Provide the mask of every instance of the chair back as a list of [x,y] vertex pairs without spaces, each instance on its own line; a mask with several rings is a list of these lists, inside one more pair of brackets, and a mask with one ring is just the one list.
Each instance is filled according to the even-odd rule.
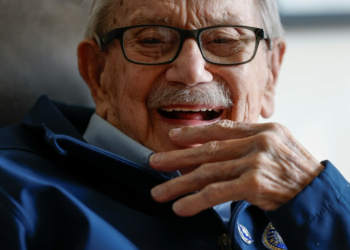
[[84,28],[87,20],[89,8],[89,1],[85,0],[0,0],[0,128],[15,123],[19,123],[21,118],[28,112],[40,95],[46,94],[49,98],[67,103],[93,106],[94,104],[88,89],[78,72],[76,50],[79,41],[83,39]]

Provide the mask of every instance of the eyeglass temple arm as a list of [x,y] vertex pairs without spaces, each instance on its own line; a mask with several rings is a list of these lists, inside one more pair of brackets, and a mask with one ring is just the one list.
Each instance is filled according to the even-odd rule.
[[102,48],[101,40],[99,36],[95,33],[93,34],[97,44],[98,44],[100,51],[104,50]]
[[268,50],[272,50],[273,46],[273,38],[272,40],[265,31],[266,30],[260,29],[258,30],[261,31],[256,34],[261,38],[259,39],[266,40],[268,44]]
[[270,50],[270,52],[273,48],[273,39],[272,39],[269,37],[264,37],[264,40],[266,40],[268,44],[268,50]]
[[96,41],[99,46],[101,52],[103,50],[103,46],[104,46],[110,42],[111,41],[117,38],[122,34],[124,29],[123,28],[119,28],[111,31],[104,35],[100,38],[96,33],[94,33],[94,37]]

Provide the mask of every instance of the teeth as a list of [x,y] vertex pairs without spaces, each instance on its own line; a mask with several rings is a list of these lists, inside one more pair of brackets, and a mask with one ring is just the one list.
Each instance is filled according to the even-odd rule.
[[218,109],[194,109],[182,108],[178,108],[172,109],[162,108],[163,111],[169,112],[176,111],[191,112],[198,112],[213,111],[218,113],[222,110]]
[[168,112],[172,112],[174,110],[172,109],[161,109],[164,111]]
[[181,108],[180,111],[188,112],[193,110],[190,109],[182,108]]

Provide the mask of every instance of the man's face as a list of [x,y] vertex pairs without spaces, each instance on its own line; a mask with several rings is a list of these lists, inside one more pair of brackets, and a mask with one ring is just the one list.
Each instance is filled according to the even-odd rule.
[[[168,134],[170,130],[177,127],[205,125],[224,119],[238,121],[255,122],[264,109],[268,87],[271,83],[272,77],[268,56],[264,42],[260,43],[256,56],[252,62],[246,64],[233,66],[221,66],[208,63],[204,60],[194,39],[187,39],[177,59],[170,64],[154,66],[137,65],[129,62],[124,58],[119,42],[115,41],[103,55],[104,65],[99,80],[101,88],[95,98],[97,105],[96,112],[127,135],[155,152],[171,150],[180,148],[171,143]],[[146,0],[127,0],[121,1],[114,15],[114,28],[142,24],[159,24],[186,29],[197,29],[210,26],[226,24],[233,25],[243,25],[263,28],[253,0]],[[224,109],[220,102],[214,102],[210,104],[204,104],[200,101],[196,101],[172,104],[158,107],[149,107],[150,96],[154,88],[158,94],[171,87],[181,90],[187,88],[191,96],[200,91],[210,93],[223,93],[216,90],[221,83],[229,92],[232,106]],[[189,110],[196,111],[200,109],[204,111],[196,112],[189,112]],[[168,111],[181,109],[186,111]]]

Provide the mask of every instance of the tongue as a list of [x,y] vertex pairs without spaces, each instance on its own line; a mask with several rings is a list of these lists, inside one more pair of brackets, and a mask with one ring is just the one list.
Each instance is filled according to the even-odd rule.
[[160,111],[160,114],[165,117],[171,119],[190,120],[210,120],[215,118],[216,117],[212,117],[211,113],[214,113],[212,112],[207,111],[201,112],[190,112],[178,111],[174,111],[170,112]]
[[173,117],[172,119],[190,120],[207,120],[207,117],[206,112],[187,112],[177,111],[173,111],[172,117]]

